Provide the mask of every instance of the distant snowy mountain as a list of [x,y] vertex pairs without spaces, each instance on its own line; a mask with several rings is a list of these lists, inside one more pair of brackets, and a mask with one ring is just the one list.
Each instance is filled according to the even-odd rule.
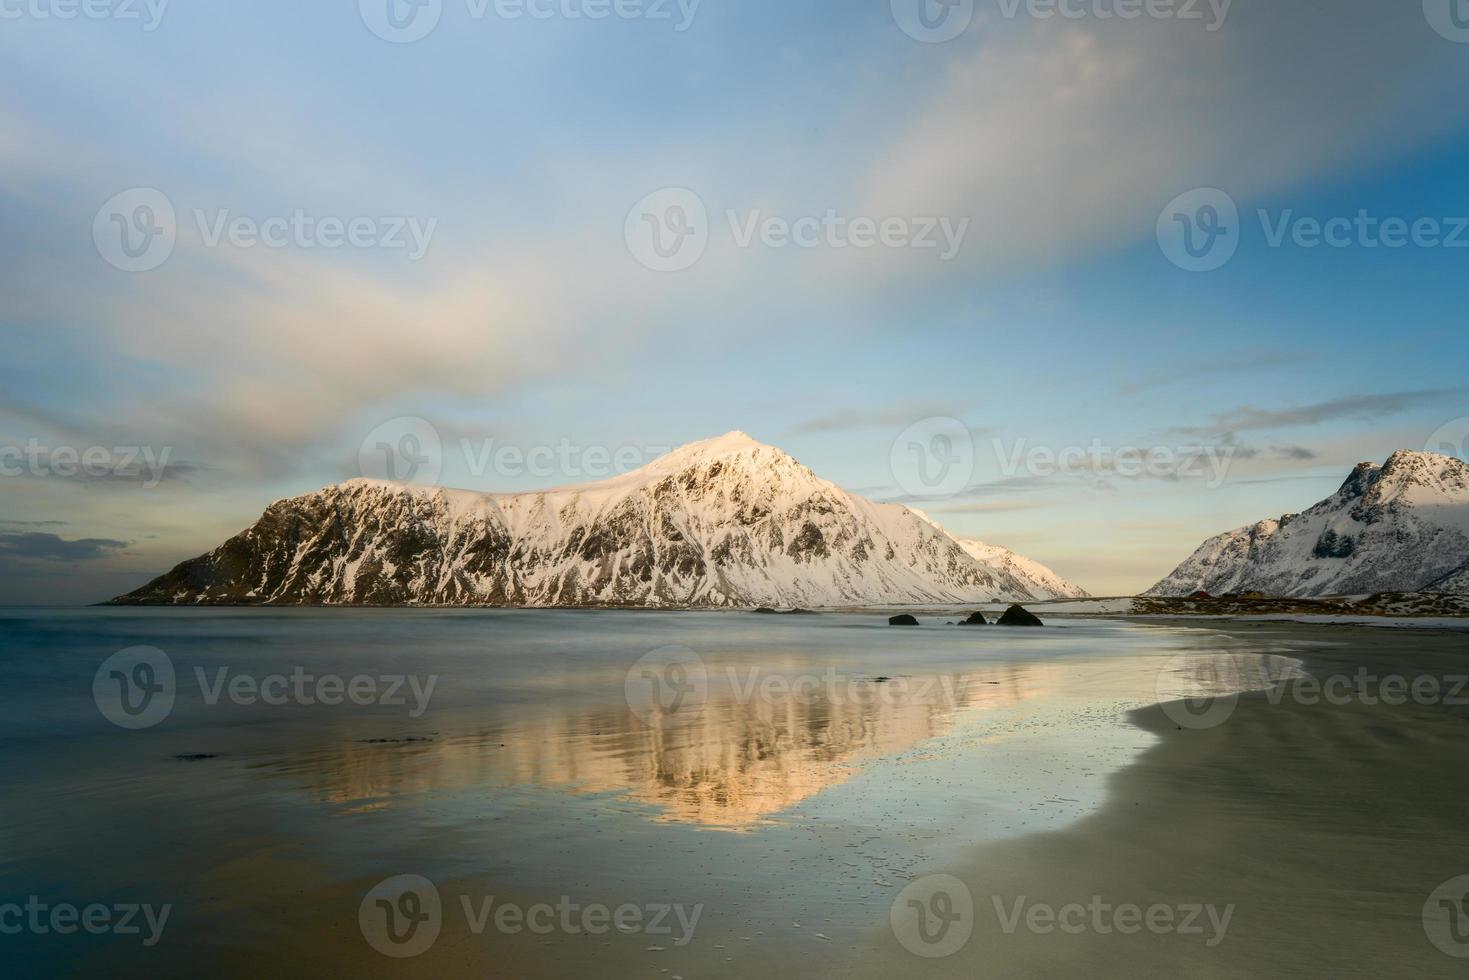
[[823,480],[783,452],[736,432],[683,447],[630,474],[579,487],[517,494],[491,494],[358,480],[272,504],[255,524],[204,556],[186,562],[118,603],[435,604],[554,606],[593,605],[743,607],[1025,600],[1038,598],[1023,559],[1011,569],[978,560],[940,527],[902,505],[872,503]]
[[1017,554],[1003,547],[972,539],[959,539],[958,543],[969,554],[997,574],[1022,583],[1028,592],[1037,599],[1088,598],[1090,593],[1063,578],[1041,563]]
[[1266,521],[1211,538],[1169,576],[1143,594],[1151,596],[1177,596],[1203,590],[1215,595],[1254,590],[1276,596],[1306,597],[1384,592],[1469,593],[1469,465],[1453,457],[1401,450],[1382,466],[1362,462],[1334,495],[1302,513]]

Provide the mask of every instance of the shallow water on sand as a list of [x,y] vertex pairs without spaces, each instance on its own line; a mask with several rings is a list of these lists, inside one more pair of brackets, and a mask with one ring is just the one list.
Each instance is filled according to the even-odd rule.
[[[392,875],[422,875],[443,891],[443,939],[414,960],[439,975],[469,971],[500,943],[520,974],[599,973],[599,962],[652,975],[737,975],[786,944],[829,962],[885,914],[904,882],[977,843],[1056,827],[1100,806],[1107,776],[1152,742],[1125,719],[1127,710],[1189,691],[1176,666],[1225,655],[1283,664],[1297,651],[1281,641],[1256,645],[1212,631],[1074,619],[1040,630],[928,626],[898,631],[875,613],[807,616],[591,611],[0,609],[0,739],[0,902],[169,906],[159,937],[26,927],[0,944],[25,975],[60,975],[103,965],[120,975],[331,963],[394,965],[365,939],[358,918],[367,890]],[[529,903],[698,907],[697,925],[668,916],[669,933],[642,926],[602,935],[561,925],[536,935],[493,923],[479,936],[460,913],[460,897],[492,895]],[[173,671],[172,708],[129,715],[144,703],[129,683],[160,684]],[[141,645],[151,673],[108,658]]]

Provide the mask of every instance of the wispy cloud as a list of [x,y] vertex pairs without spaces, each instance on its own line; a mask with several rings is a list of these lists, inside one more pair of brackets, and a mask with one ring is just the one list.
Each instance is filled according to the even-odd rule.
[[[1462,77],[1461,52],[1425,46],[1421,19],[1389,3],[1300,0],[1287,4],[1255,4],[1212,33],[1183,20],[1045,20],[1012,28],[997,22],[974,50],[957,46],[949,76],[871,174],[870,195],[876,213],[946,213],[972,216],[974,229],[965,254],[993,269],[1125,237],[1151,237],[1159,210],[1176,192],[1213,183],[1238,196],[1270,193],[1344,159],[1394,150],[1455,126],[1469,110],[1469,104],[1447,108],[1433,93],[1439,71]],[[1351,50],[1352,56],[1333,60],[1331,72],[1289,54],[1297,50]]]
[[1381,420],[1421,406],[1430,405],[1454,397],[1464,397],[1469,388],[1447,388],[1366,395],[1355,395],[1297,407],[1274,409],[1246,406],[1216,415],[1213,425],[1177,427],[1167,430],[1173,433],[1194,436],[1227,437],[1234,433],[1314,426],[1333,421],[1347,420],[1364,422]]

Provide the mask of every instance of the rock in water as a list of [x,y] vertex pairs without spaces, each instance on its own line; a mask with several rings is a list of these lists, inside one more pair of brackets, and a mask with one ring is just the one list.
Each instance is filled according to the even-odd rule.
[[890,617],[889,622],[889,626],[918,626],[919,622],[914,616],[907,614]]
[[975,611],[969,617],[960,624],[968,626],[977,625],[988,625],[988,621],[981,612]]
[[998,625],[1013,626],[1042,626],[1043,622],[1036,616],[1019,605],[1011,605],[998,620]]

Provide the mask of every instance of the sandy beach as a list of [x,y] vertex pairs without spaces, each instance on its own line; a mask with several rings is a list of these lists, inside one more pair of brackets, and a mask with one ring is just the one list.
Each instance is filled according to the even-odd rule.
[[[1460,769],[1469,737],[1469,709],[1458,679],[1469,673],[1463,632],[1272,623],[1209,622],[1213,645],[1251,651],[1288,650],[1309,676],[1280,687],[1216,701],[1148,706],[1128,713],[1122,729],[1140,750],[1127,766],[1071,775],[1096,777],[1096,805],[1080,806],[1054,769],[1064,758],[1008,747],[1009,775],[972,768],[983,758],[939,740],[872,760],[869,776],[824,789],[769,829],[705,830],[606,808],[547,811],[558,824],[537,844],[519,810],[489,812],[482,820],[446,819],[465,787],[436,782],[425,766],[447,748],[402,746],[416,775],[414,823],[393,820],[394,793],[378,789],[336,800],[339,815],[323,826],[373,829],[371,871],[344,879],[326,838],[317,846],[240,839],[234,861],[199,854],[208,868],[192,876],[185,921],[156,952],[99,949],[90,964],[125,976],[189,963],[230,978],[341,972],[367,977],[515,976],[710,977],[1236,977],[1240,976],[1461,977],[1463,944],[1446,910],[1435,905],[1441,949],[1425,929],[1424,908],[1440,885],[1469,872]],[[390,957],[365,937],[361,914],[384,869],[421,869],[432,852],[439,914],[431,947],[409,958]],[[877,778],[910,782],[920,809],[932,809],[948,790],[974,817],[925,827],[895,805],[884,831],[908,841],[905,861],[867,864],[869,844],[849,826],[857,797]],[[977,783],[1003,790],[1033,774],[1046,789],[1017,791],[1020,817],[1067,805],[1081,810],[1039,830],[998,827]],[[546,932],[487,921],[498,907],[545,908],[559,923]],[[583,930],[588,906],[614,910],[636,902],[642,925]],[[1194,623],[1149,620],[1142,636],[1193,636]],[[571,928],[560,925],[557,892],[575,897]],[[1005,716],[1010,730],[1048,723],[1042,714]],[[449,752],[460,769],[487,764],[467,749]],[[1150,669],[1141,661],[1118,659],[1113,673]],[[1425,696],[1392,697],[1396,677]],[[665,917],[665,931],[642,929],[654,913]],[[532,874],[512,870],[526,847]]]
[[[1159,705],[1132,714],[1134,723],[1160,737],[1160,743],[1112,779],[1106,809],[1063,830],[982,847],[947,872],[967,884],[975,904],[974,933],[962,949],[945,958],[919,959],[898,943],[888,926],[877,927],[846,975],[1038,978],[1072,974],[1099,977],[1460,977],[1466,966],[1429,942],[1421,913],[1428,898],[1444,881],[1469,872],[1469,842],[1462,833],[1466,794],[1459,774],[1469,743],[1469,706],[1440,704],[1306,703],[1289,694],[1278,699],[1256,692],[1242,696],[1225,723],[1203,730],[1182,729]],[[1451,678],[1469,673],[1469,647],[1463,633],[1232,622],[1218,627],[1236,634],[1327,641],[1304,665],[1317,678],[1358,675]],[[1004,929],[1022,895],[1027,907],[1110,904],[1233,907],[1223,939],[1209,946],[1216,931],[1205,913],[1197,918],[1202,934],[1084,931]]]

